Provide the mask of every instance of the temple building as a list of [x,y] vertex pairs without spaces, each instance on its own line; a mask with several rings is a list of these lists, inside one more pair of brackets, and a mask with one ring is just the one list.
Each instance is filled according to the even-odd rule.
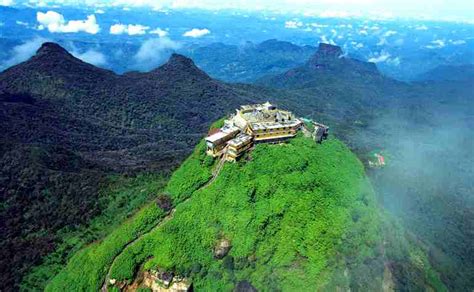
[[[234,161],[240,156],[247,151],[256,143],[277,143],[295,137],[298,131],[302,128],[303,122],[288,111],[278,109],[273,105],[268,102],[263,104],[243,105],[229,119],[224,121],[224,126],[216,132],[206,137],[207,149],[207,154],[215,157],[224,154],[227,161]],[[328,128],[321,124],[322,129],[326,137]]]

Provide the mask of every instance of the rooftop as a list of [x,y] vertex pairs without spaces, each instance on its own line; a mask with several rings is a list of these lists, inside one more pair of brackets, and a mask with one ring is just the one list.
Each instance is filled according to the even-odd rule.
[[218,132],[213,134],[205,138],[206,141],[210,142],[214,142],[218,141],[222,139],[228,135],[230,134],[220,131]]
[[295,119],[296,120],[292,120],[284,122],[261,122],[251,123],[251,127],[253,130],[272,129],[280,128],[285,127],[293,127],[298,125],[301,123],[300,121]]
[[235,138],[227,142],[229,146],[237,147],[241,145],[245,144],[250,141],[252,140],[252,136],[242,133]]
[[267,102],[266,103],[260,104],[242,105],[241,108],[242,111],[259,110],[266,110],[275,109],[276,107],[271,104],[272,103]]

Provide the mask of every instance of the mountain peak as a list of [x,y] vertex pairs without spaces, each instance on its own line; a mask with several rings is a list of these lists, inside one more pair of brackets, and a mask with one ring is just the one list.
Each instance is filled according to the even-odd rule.
[[338,62],[338,60],[342,58],[343,54],[342,49],[338,46],[324,43],[320,43],[318,49],[314,55],[310,59],[307,64],[308,65],[313,68],[320,68],[328,66]]
[[41,56],[41,55],[60,54],[70,55],[67,50],[62,47],[58,44],[53,42],[44,42],[38,50],[37,49],[36,55]]
[[343,54],[342,49],[338,46],[325,43],[320,43],[318,49],[318,50],[315,55],[315,56],[322,57],[327,57],[340,58]]
[[176,65],[185,66],[195,66],[193,60],[183,55],[175,53],[173,53],[166,64]]
[[367,62],[351,58],[345,56],[342,50],[339,46],[324,43],[320,43],[317,51],[310,59],[305,66],[312,69],[321,70],[329,70],[334,72],[338,74],[342,74],[344,72],[354,73],[359,72],[356,74],[363,73],[379,74],[378,70],[374,63]]
[[151,72],[158,73],[163,72],[167,72],[172,75],[175,74],[170,72],[175,72],[177,74],[190,73],[196,76],[204,76],[209,78],[207,74],[197,67],[192,59],[177,53],[173,53],[170,57],[168,61],[164,64]]

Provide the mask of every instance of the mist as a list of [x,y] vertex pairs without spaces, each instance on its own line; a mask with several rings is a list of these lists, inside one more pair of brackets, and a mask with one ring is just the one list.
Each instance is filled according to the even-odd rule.
[[33,56],[43,43],[49,41],[48,39],[41,37],[36,37],[26,41],[21,44],[16,46],[12,48],[9,58],[0,63],[0,70],[6,69],[12,66],[27,60],[32,56]]
[[174,41],[166,37],[156,38],[149,39],[143,42],[137,52],[133,58],[135,63],[131,66],[133,70],[134,69],[142,71],[147,71],[153,69],[162,64],[171,53],[172,51],[177,49],[181,47],[180,43]]
[[387,112],[373,122],[371,129],[384,134],[380,144],[385,146],[387,166],[382,169],[371,170],[370,174],[382,206],[403,223],[408,231],[424,244],[429,252],[431,262],[435,264],[453,286],[448,288],[455,290],[467,286],[474,278],[474,273],[470,268],[474,263],[474,250],[472,244],[474,240],[474,159],[473,155],[474,143],[474,108],[472,92],[466,82],[460,85],[455,92],[441,90],[438,96],[429,96],[416,101],[399,100],[390,106]]

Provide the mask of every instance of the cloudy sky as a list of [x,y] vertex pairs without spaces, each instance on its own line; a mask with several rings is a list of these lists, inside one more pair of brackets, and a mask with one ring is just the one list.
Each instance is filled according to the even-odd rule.
[[58,5],[77,5],[102,6],[151,7],[155,9],[170,8],[189,8],[220,9],[233,8],[253,10],[278,10],[284,12],[296,12],[326,16],[344,17],[349,16],[372,16],[395,17],[423,19],[435,19],[461,21],[469,21],[474,19],[474,0],[419,0],[415,1],[409,0],[298,0],[229,0],[225,1],[219,0],[107,0],[103,1],[89,0],[0,0],[0,5],[22,5],[26,4],[39,6]]

